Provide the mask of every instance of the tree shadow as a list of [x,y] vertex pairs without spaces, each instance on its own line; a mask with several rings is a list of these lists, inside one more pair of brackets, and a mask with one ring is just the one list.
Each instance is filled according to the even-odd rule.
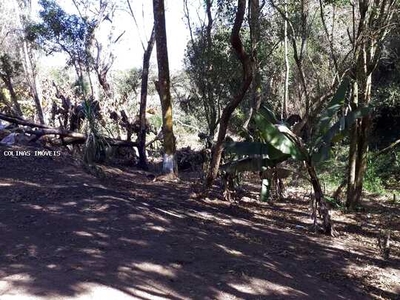
[[[372,261],[360,254],[349,255],[348,251],[330,246],[331,240],[325,237],[317,238],[283,228],[273,228],[266,222],[259,222],[253,214],[217,201],[210,203],[189,198],[191,181],[176,183],[152,182],[134,172],[124,172],[102,181],[92,177],[67,162],[54,159],[44,160],[29,158],[8,159],[0,158],[0,250],[0,297],[14,291],[44,298],[75,297],[98,290],[102,293],[135,299],[319,299],[323,297],[331,299],[366,299],[363,283],[346,278],[349,264]],[[390,292],[374,287],[376,293],[391,298],[398,296]]]

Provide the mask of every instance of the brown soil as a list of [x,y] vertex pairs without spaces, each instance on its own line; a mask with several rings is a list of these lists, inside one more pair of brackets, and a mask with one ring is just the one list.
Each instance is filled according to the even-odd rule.
[[[309,218],[308,199],[296,190],[288,191],[288,199],[269,205],[253,201],[254,193],[237,204],[232,204],[216,199],[199,197],[196,174],[181,174],[180,182],[156,181],[147,173],[131,168],[101,167],[98,178],[85,172],[68,154],[50,158],[26,157],[4,157],[3,150],[17,150],[0,146],[0,300],[50,299],[256,299],[400,299],[400,233],[400,207],[385,201],[369,201],[365,212],[354,214],[332,213],[341,236],[332,238],[308,231],[311,222]],[[392,242],[390,259],[384,259],[379,251],[378,236],[390,229]]]

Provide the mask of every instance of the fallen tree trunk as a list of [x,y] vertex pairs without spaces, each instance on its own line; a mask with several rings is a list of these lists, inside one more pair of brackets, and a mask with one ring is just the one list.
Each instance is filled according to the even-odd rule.
[[54,128],[45,125],[39,124],[34,123],[23,119],[19,117],[16,117],[0,113],[0,119],[14,124],[27,126],[31,127],[40,128],[52,129]]
[[[87,136],[81,133],[55,128],[48,126],[34,123],[23,119],[10,116],[0,113],[0,119],[14,124],[26,126],[31,127],[31,129],[24,127],[23,132],[36,136],[30,141],[34,142],[46,135],[57,135],[61,140],[62,144],[81,144],[85,143]],[[110,146],[133,147],[137,147],[139,143],[128,141],[119,140],[117,139],[105,138],[105,140]],[[37,129],[32,129],[33,128],[39,128]]]

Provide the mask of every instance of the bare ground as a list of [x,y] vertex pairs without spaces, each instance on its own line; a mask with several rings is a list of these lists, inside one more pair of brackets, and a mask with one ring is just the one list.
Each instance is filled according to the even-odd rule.
[[[117,300],[140,299],[399,299],[400,287],[400,206],[383,201],[368,201],[365,213],[347,214],[335,210],[334,217],[341,236],[332,238],[308,231],[309,221],[308,200],[296,190],[292,190],[285,201],[269,205],[247,199],[235,205],[216,199],[199,197],[195,192],[197,178],[192,174],[183,174],[180,182],[151,181],[145,172],[128,168],[103,167],[102,179],[89,175],[67,153],[57,158],[19,157],[3,157],[2,151],[11,149],[2,147],[0,153],[0,300],[51,299],[108,299]],[[390,229],[392,242],[390,258],[385,260],[379,252],[378,239],[380,233]]]

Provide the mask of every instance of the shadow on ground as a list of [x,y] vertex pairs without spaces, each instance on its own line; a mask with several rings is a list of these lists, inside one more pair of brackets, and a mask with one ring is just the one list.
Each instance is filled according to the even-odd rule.
[[[331,238],[308,235],[298,231],[273,226],[255,214],[221,202],[210,203],[206,201],[190,199],[190,182],[172,183],[148,181],[140,172],[114,172],[101,182],[65,160],[25,157],[10,158],[0,157],[0,299],[21,299],[17,295],[27,295],[28,299],[72,299],[90,295],[96,299],[99,294],[109,299],[249,299],[366,299],[365,286],[349,277],[347,270],[350,265],[370,261],[366,254],[354,253],[333,246]],[[389,298],[397,298],[396,294],[378,288],[374,293]]]

